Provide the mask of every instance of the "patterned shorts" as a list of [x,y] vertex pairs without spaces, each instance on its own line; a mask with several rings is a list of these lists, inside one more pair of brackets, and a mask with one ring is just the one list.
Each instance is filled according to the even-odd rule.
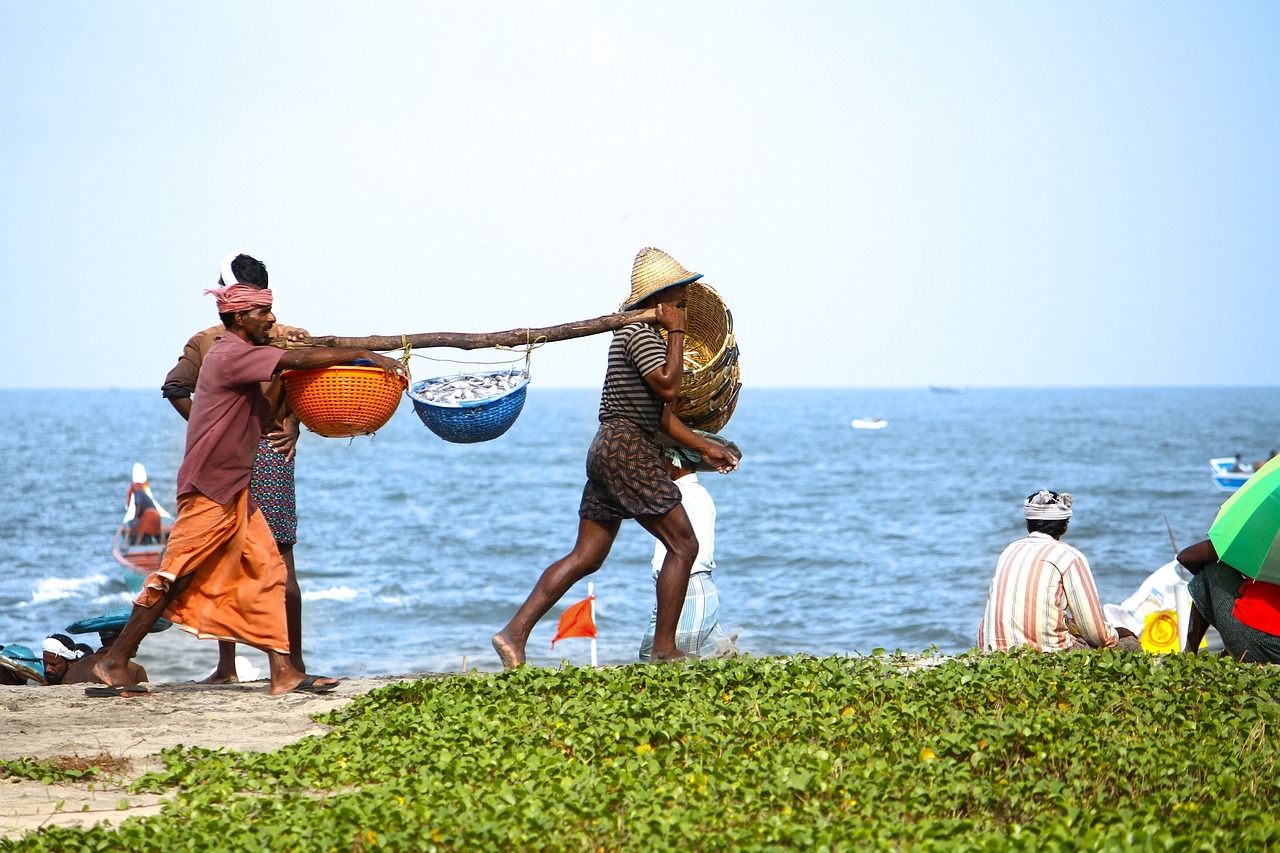
[[261,510],[278,545],[294,545],[297,541],[297,525],[295,487],[295,467],[292,459],[273,449],[264,439],[260,444],[253,466],[250,484],[250,494]]
[[630,420],[615,418],[602,422],[588,452],[586,467],[588,481],[584,488],[579,513],[581,518],[602,521],[663,515],[681,504],[681,493],[662,465],[658,443]]

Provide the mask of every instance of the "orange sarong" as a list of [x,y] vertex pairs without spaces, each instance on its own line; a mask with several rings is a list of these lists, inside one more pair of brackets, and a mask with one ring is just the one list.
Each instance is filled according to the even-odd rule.
[[190,584],[170,602],[162,616],[200,638],[236,641],[265,651],[289,652],[284,602],[287,571],[261,510],[248,511],[249,495],[247,487],[226,507],[196,492],[179,498],[178,513],[171,532],[161,567],[145,579],[143,590],[133,603],[146,608],[155,604],[176,579],[190,575]]

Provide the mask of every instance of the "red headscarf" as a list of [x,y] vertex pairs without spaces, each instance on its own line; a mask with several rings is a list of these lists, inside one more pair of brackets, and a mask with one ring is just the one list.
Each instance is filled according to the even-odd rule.
[[250,310],[259,307],[271,307],[273,303],[273,294],[269,288],[259,289],[251,286],[239,284],[229,286],[219,287],[204,291],[208,294],[213,294],[217,301],[217,309],[219,314],[232,314]]

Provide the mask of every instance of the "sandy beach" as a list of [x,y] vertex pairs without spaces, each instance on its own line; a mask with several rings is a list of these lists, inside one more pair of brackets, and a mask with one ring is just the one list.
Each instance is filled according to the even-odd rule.
[[132,795],[127,790],[128,782],[159,766],[158,753],[165,748],[181,745],[251,751],[270,751],[307,736],[323,734],[326,730],[309,716],[339,707],[368,690],[398,681],[438,676],[427,673],[394,677],[368,677],[344,680],[329,694],[270,696],[266,681],[214,687],[185,682],[152,685],[153,696],[129,698],[86,698],[83,684],[45,687],[0,687],[0,759],[24,758],[53,759],[64,757],[92,759],[103,754],[128,761],[119,776],[72,785],[54,784],[14,778],[0,778],[0,835],[14,837],[47,825],[86,825],[159,812],[160,794]]

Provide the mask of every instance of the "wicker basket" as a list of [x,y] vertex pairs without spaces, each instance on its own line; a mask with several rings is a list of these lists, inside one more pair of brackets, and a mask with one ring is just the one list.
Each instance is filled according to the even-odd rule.
[[717,432],[727,424],[735,409],[741,382],[738,347],[734,336],[732,314],[716,291],[701,281],[690,284],[686,306],[685,368],[678,397],[682,402],[680,417],[686,425],[710,432]]
[[390,377],[382,367],[351,365],[305,370],[285,370],[281,375],[290,407],[304,425],[313,432],[325,437],[341,438],[372,434],[386,424],[395,412],[407,385],[404,377]]
[[[512,389],[502,394],[480,400],[460,402],[452,405],[443,405],[425,399],[422,395],[431,384],[440,384],[457,379],[461,376],[439,377],[414,383],[408,392],[418,416],[429,429],[444,440],[454,443],[474,443],[492,440],[504,434],[514,423],[523,408],[530,377],[524,373],[522,380]],[[507,375],[510,371],[498,371],[473,375],[478,376]]]

